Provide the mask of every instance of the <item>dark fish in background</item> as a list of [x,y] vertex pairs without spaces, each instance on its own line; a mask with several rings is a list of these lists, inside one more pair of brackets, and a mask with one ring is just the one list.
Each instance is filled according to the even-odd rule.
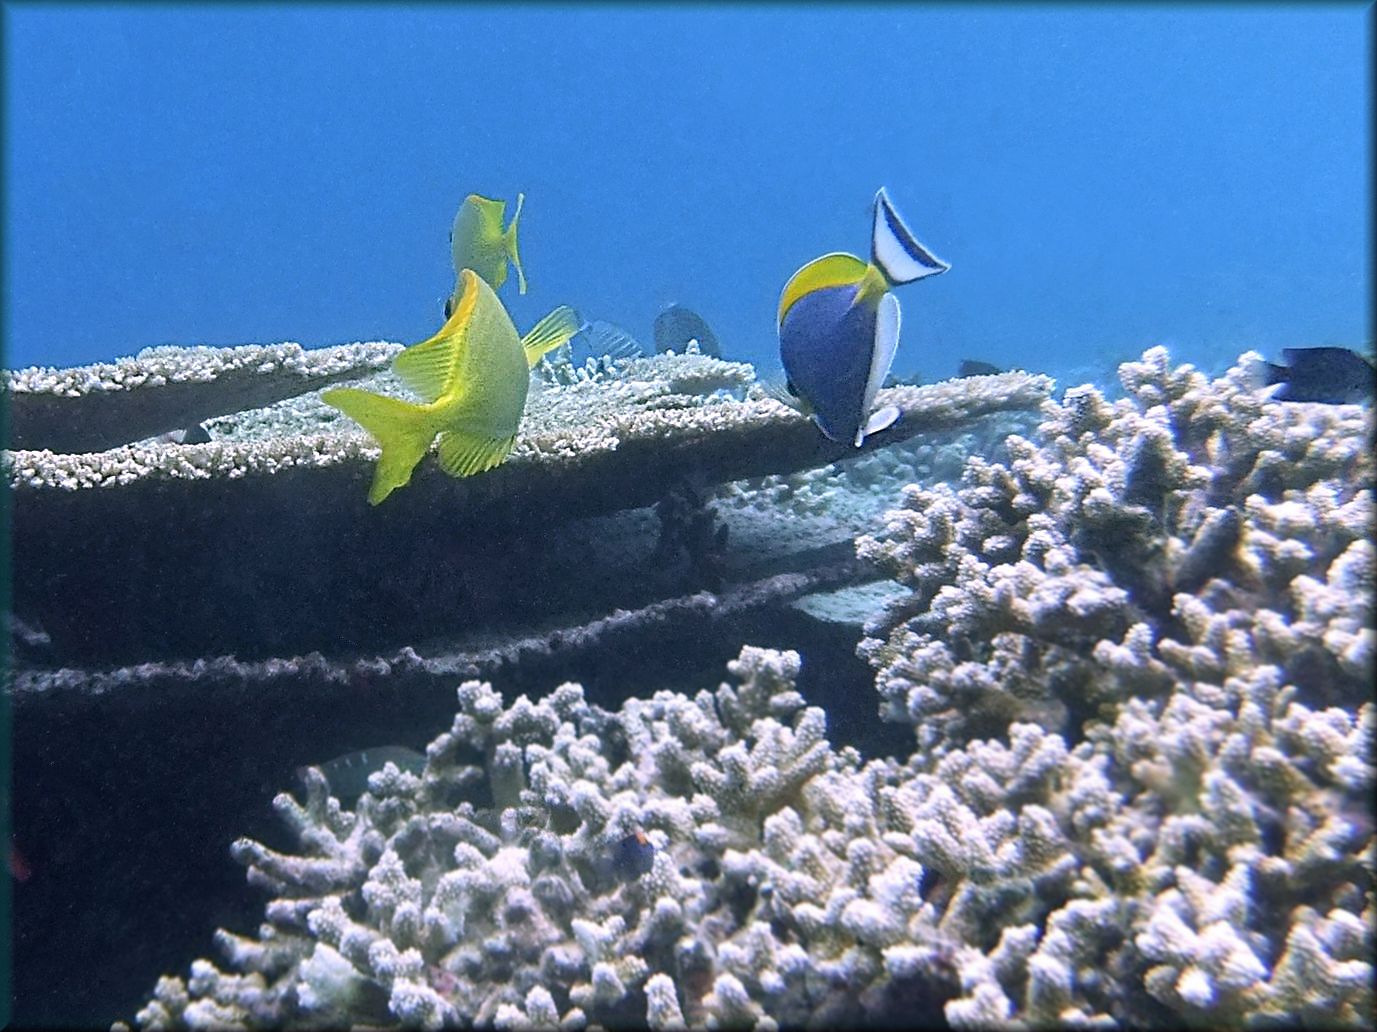
[[681,305],[675,304],[662,311],[654,320],[653,335],[656,352],[661,353],[672,350],[679,355],[685,353],[689,340],[696,340],[698,349],[701,354],[713,357],[721,357],[721,352],[717,338],[703,318],[695,312]]
[[1335,347],[1283,348],[1283,364],[1264,363],[1265,386],[1282,385],[1272,396],[1275,400],[1334,404],[1359,403],[1371,399],[1377,389],[1377,369],[1361,355],[1349,349]]
[[913,386],[921,386],[925,382],[922,373],[917,370],[913,370],[905,374],[896,374],[892,372],[886,375],[881,387],[887,388],[906,385]]
[[1007,371],[988,362],[969,359],[962,359],[959,365],[956,378],[963,378],[977,376],[996,375]]
[[620,840],[613,849],[613,863],[616,870],[624,879],[629,880],[649,873],[653,866],[654,848],[645,834],[638,830]]
[[[399,770],[417,775],[424,769],[426,758],[424,754],[403,746],[384,745],[348,753],[315,765],[319,768],[329,784],[331,792],[345,806],[353,805],[366,790],[369,774],[382,770],[388,761],[397,766]],[[304,772],[302,767],[297,774]]]
[[644,353],[641,344],[627,331],[613,323],[601,320],[593,320],[582,325],[578,333],[570,340],[572,361],[579,366],[588,358],[606,358],[617,360],[639,357]]
[[619,877],[628,881],[649,873],[653,866],[654,848],[645,834],[640,829],[622,838],[611,848],[609,857],[612,868]]

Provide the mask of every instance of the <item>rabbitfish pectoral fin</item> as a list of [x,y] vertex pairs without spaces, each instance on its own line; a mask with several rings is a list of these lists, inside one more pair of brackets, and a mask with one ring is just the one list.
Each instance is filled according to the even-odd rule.
[[521,342],[529,366],[533,368],[542,356],[566,343],[580,331],[581,324],[577,311],[566,305],[562,305],[553,310],[544,317],[522,337]]

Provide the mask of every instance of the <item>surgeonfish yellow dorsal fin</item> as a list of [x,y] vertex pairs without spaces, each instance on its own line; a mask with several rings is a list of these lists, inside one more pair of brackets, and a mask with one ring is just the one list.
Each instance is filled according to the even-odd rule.
[[521,342],[529,366],[533,368],[543,355],[559,347],[571,339],[580,330],[581,322],[576,311],[567,305],[560,305],[540,320],[523,336]]
[[951,266],[934,255],[923,246],[904,222],[890,201],[885,190],[882,186],[875,196],[872,235],[871,260],[890,286],[904,284],[947,271]]
[[887,280],[884,274],[877,266],[872,263],[867,266],[864,274],[858,284],[855,296],[852,301],[852,306],[876,302],[888,292],[891,285]]
[[460,280],[461,293],[459,301],[440,330],[430,338],[406,349],[393,360],[392,370],[420,397],[427,403],[433,402],[446,393],[456,372],[459,343],[465,326],[470,320],[477,297],[476,275],[472,275],[467,279],[461,275]]
[[842,252],[834,252],[822,256],[809,262],[793,274],[781,293],[777,321],[781,325],[789,309],[802,297],[816,290],[835,286],[859,283],[867,272],[867,263],[854,255]]

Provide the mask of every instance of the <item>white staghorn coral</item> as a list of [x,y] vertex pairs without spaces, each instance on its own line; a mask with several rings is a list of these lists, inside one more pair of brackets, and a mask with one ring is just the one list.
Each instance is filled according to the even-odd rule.
[[[612,714],[586,704],[580,687],[567,683],[537,703],[523,696],[507,707],[486,683],[463,683],[452,728],[430,744],[420,778],[389,766],[373,774],[355,812],[341,809],[317,771],[307,772],[305,804],[283,794],[275,805],[299,840],[301,853],[284,855],[245,839],[233,851],[255,882],[277,895],[255,940],[221,933],[221,949],[243,976],[197,961],[191,982],[162,979],[137,1021],[157,1029],[185,1024],[211,1004],[220,1025],[387,1023],[416,1028],[471,1023],[504,1027],[629,1022],[665,1027],[798,1022],[815,1013],[857,1017],[886,1013],[888,984],[928,986],[936,994],[950,979],[931,943],[900,967],[886,966],[884,952],[932,929],[918,890],[922,868],[882,842],[880,799],[897,769],[881,762],[862,768],[854,751],[831,748],[820,710],[806,708],[795,687],[798,655],[747,647],[730,668],[737,682],[691,698],[664,691]],[[487,789],[493,806],[475,802]]]
[[[1037,439],[1010,438],[1008,466],[971,458],[961,488],[909,488],[881,534],[859,541],[858,552],[881,563],[912,592],[872,623],[863,651],[877,667],[883,716],[915,724],[918,775],[908,786],[914,857],[953,882],[942,925],[961,937],[962,998],[947,1005],[952,1023],[1113,1020],[1227,1023],[1304,1014],[1352,1025],[1371,1015],[1371,942],[1338,931],[1371,923],[1372,823],[1355,818],[1370,803],[1373,657],[1371,412],[1356,406],[1280,405],[1251,392],[1241,365],[1214,382],[1155,348],[1120,370],[1129,398],[1111,404],[1092,388],[1071,389],[1060,404],[1048,403]],[[1038,731],[1045,769],[1027,781],[1008,760],[1036,738],[1029,718],[1077,743]],[[1011,857],[1043,857],[1033,893],[1004,866]],[[1080,912],[1076,965],[1063,961],[1071,941],[1057,931]]]

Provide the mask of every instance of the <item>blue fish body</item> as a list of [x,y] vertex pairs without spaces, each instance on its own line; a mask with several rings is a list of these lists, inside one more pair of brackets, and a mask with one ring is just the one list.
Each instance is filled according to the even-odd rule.
[[779,328],[781,358],[792,394],[804,400],[821,432],[831,440],[852,443],[863,423],[861,405],[869,376],[877,312],[873,304],[856,305],[856,286],[838,286],[812,291],[791,306]]
[[1357,404],[1370,400],[1377,388],[1377,376],[1371,363],[1358,353],[1346,348],[1323,346],[1317,347],[1282,349],[1284,365],[1265,363],[1266,385],[1282,384],[1271,396],[1274,400],[1331,404]]
[[875,197],[870,263],[848,253],[829,253],[803,266],[789,280],[781,295],[777,320],[781,357],[790,390],[804,414],[810,415],[826,438],[860,447],[866,437],[891,425],[899,414],[895,406],[874,407],[877,394],[892,364],[899,337],[900,309],[891,287],[946,271],[950,266],[930,253],[904,224],[882,188]]
[[650,872],[653,868],[654,848],[644,834],[638,832],[624,837],[612,849],[612,860],[614,868],[619,876],[625,880],[637,878]]

